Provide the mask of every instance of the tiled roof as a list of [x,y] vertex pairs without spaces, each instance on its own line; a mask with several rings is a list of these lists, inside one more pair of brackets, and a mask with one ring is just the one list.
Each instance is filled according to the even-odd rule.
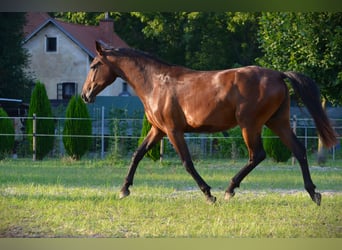
[[51,18],[47,13],[35,12],[27,12],[26,15],[26,23],[24,27],[24,33],[25,37],[26,37],[34,32],[35,30],[49,19]]
[[89,26],[64,22],[50,17],[47,13],[35,12],[28,12],[26,15],[27,22],[24,28],[24,32],[25,36],[24,43],[25,43],[32,37],[48,24],[52,23],[64,33],[79,46],[84,50],[91,56],[93,57],[96,55],[95,44],[95,40],[99,40],[115,48],[125,47],[129,47],[114,31],[114,24],[112,20],[108,19],[100,21],[100,26]]

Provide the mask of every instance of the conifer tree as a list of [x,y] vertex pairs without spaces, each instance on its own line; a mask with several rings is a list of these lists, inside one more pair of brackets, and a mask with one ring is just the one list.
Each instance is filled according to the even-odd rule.
[[286,162],[291,156],[291,152],[281,141],[269,128],[264,129],[263,137],[264,135],[263,142],[264,148],[267,155],[269,156],[277,162]]
[[[54,121],[52,118],[52,114],[51,105],[46,92],[45,86],[42,82],[37,81],[34,89],[32,93],[31,98],[28,115],[29,118],[32,118],[35,113],[37,118],[36,121],[36,159],[41,160],[53,149],[54,143],[54,138],[55,128]],[[27,119],[27,132],[30,144],[30,150],[32,150],[32,146],[33,138],[32,136],[33,132],[33,123],[32,119]]]
[[[159,142],[147,152],[145,156],[146,156],[152,159],[154,161],[158,161],[156,160],[160,159],[160,142]],[[142,130],[141,131],[141,136],[140,136],[138,144],[140,145],[143,141],[149,131],[151,127],[151,125],[148,121],[146,117],[146,114],[144,114]]]
[[0,133],[3,134],[8,134],[6,135],[1,135],[0,138],[0,160],[4,158],[7,154],[11,152],[14,146],[14,133],[15,133],[13,124],[12,120],[8,119],[8,115],[4,109],[0,108]]
[[[66,118],[81,118],[79,119],[67,119],[64,126],[63,133],[63,142],[65,149],[67,153],[71,158],[75,160],[79,160],[89,149],[91,144],[92,127],[90,118],[89,113],[85,104],[80,96],[73,96],[69,102],[66,112]],[[75,136],[79,134],[81,136]]]

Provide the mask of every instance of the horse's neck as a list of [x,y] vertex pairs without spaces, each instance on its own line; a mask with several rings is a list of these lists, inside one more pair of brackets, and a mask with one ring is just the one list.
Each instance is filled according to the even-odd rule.
[[152,83],[153,85],[153,81],[151,75],[151,73],[155,67],[148,62],[145,63],[147,64],[141,63],[139,66],[138,63],[134,60],[129,58],[125,58],[120,61],[119,66],[123,74],[121,76],[134,90],[137,95],[142,99],[149,94],[149,93],[153,88]]

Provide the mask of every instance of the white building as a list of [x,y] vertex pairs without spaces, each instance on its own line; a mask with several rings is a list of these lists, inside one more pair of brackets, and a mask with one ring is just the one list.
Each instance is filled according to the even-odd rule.
[[[95,40],[99,40],[115,48],[124,47],[129,47],[114,31],[114,22],[110,19],[101,20],[99,26],[90,26],[68,23],[52,18],[46,13],[33,12],[26,15],[27,23],[24,29],[25,37],[23,47],[27,49],[30,55],[30,61],[28,71],[34,78],[45,84],[48,96],[50,100],[67,100],[72,96],[81,92],[91,62],[96,54],[95,45]],[[99,96],[119,96],[127,86],[122,79],[118,78],[115,83],[106,88]],[[129,94],[134,95],[133,90],[128,87]]]

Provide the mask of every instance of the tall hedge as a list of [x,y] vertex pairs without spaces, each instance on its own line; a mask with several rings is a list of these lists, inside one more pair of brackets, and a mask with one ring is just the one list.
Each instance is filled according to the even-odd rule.
[[[79,160],[89,149],[91,145],[92,126],[89,113],[87,108],[85,104],[80,96],[73,96],[69,102],[67,107],[66,114],[66,118],[82,118],[80,119],[66,119],[64,126],[63,133],[63,143],[66,151],[69,156],[75,160]],[[74,136],[76,135],[82,135],[80,136]]]
[[265,128],[263,132],[263,145],[267,155],[269,156],[277,162],[286,162],[291,156],[291,152],[281,141],[278,136],[275,135],[269,128]]
[[[138,144],[140,145],[143,141],[151,128],[151,125],[147,119],[146,114],[144,114],[143,120],[143,124],[141,132],[141,136],[140,136]],[[160,159],[160,142],[159,142],[147,152],[145,156],[149,157],[150,158],[155,161],[158,161],[156,160]]]
[[11,119],[8,119],[8,115],[4,109],[0,108],[0,134],[9,134],[7,135],[0,135],[0,160],[6,157],[7,154],[11,153],[12,150],[14,146],[14,134],[15,132],[13,123]]
[[[29,108],[28,117],[32,118],[35,113],[37,118],[36,123],[36,134],[38,135],[36,138],[36,159],[41,160],[53,149],[54,143],[55,124],[52,118],[52,114],[51,105],[46,92],[45,85],[38,81],[36,84],[31,96],[30,104]],[[28,138],[30,143],[30,150],[32,150],[32,142],[33,124],[32,119],[27,119],[27,134],[29,134]]]

